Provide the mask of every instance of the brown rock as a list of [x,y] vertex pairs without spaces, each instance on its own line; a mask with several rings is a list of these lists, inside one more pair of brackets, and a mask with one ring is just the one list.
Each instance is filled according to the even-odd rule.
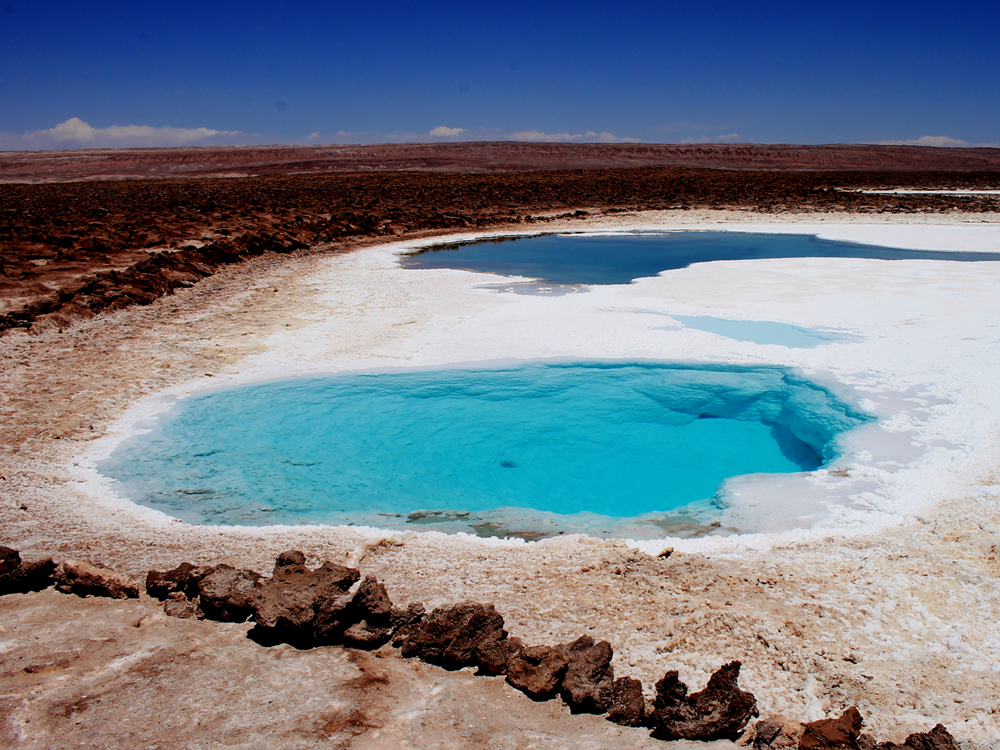
[[197,598],[193,600],[189,599],[182,593],[175,592],[168,595],[164,604],[164,611],[169,616],[187,619],[204,619],[204,614],[199,605],[199,601]]
[[22,561],[18,569],[3,581],[0,581],[0,593],[25,593],[43,590],[53,585],[56,564],[50,557],[41,560],[29,562]]
[[[352,599],[347,592],[360,576],[359,570],[327,562],[316,569],[310,569],[297,560],[305,560],[301,553],[288,552],[278,557],[273,576],[259,585],[256,591],[253,606],[253,618],[257,625],[257,635],[269,642],[287,642],[306,647],[321,641],[337,640],[356,620],[349,620],[349,609]],[[374,593],[369,595],[374,600],[379,597]]]
[[483,605],[478,603],[464,602],[453,606],[435,609],[416,624],[400,631],[395,641],[401,648],[403,657],[418,657],[424,661],[449,669],[458,669],[469,666],[478,666],[484,663],[484,654],[488,654],[485,661],[495,665],[499,642],[507,639],[507,634],[503,627],[503,619],[492,604]]
[[6,576],[17,570],[20,565],[21,561],[20,555],[18,551],[8,547],[0,545],[0,577]]
[[824,750],[836,748],[848,748],[852,750],[860,750],[859,739],[861,729],[863,725],[863,719],[856,707],[849,707],[840,718],[831,718],[805,723],[799,745],[800,750]]
[[924,733],[911,733],[903,744],[888,742],[880,743],[876,746],[876,750],[959,750],[958,744],[953,737],[943,725],[939,723],[929,731]]
[[654,737],[667,740],[683,739],[696,740],[736,739],[751,717],[757,715],[756,702],[752,694],[739,689],[737,685],[741,662],[735,661],[724,665],[712,675],[705,689],[688,697],[686,686],[679,680],[677,671],[669,671],[656,685],[656,692],[651,719]]
[[275,570],[285,567],[294,566],[305,566],[306,556],[301,551],[295,550],[291,550],[279,554],[276,559],[275,566]]
[[[301,635],[311,634],[311,627],[315,614],[315,607],[318,596],[327,593],[330,586],[319,571],[315,572],[302,566],[283,566],[275,568],[275,574],[268,580],[262,582],[258,588],[255,605],[254,618],[259,627],[275,630],[303,631]],[[345,590],[334,584],[338,595],[343,594]]]
[[54,580],[55,563],[49,558],[33,562],[22,561],[18,551],[4,546],[0,546],[0,595],[15,593],[25,593],[42,590],[52,585]]
[[104,596],[118,599],[138,598],[140,588],[134,581],[115,571],[83,561],[70,559],[62,562],[55,569],[53,574],[57,590],[82,596]]
[[524,647],[520,638],[514,637],[506,637],[484,643],[478,648],[479,664],[479,670],[481,674],[494,675],[506,675],[510,664],[511,660],[521,653]]
[[391,622],[391,626],[394,632],[404,632],[413,627],[421,621],[427,612],[422,602],[411,602],[404,608],[393,608],[392,612],[390,616]]
[[755,750],[764,750],[768,747],[772,750],[796,750],[799,746],[800,739],[804,730],[802,723],[778,714],[769,717],[757,723],[753,729],[752,738],[752,743]]
[[611,663],[613,656],[613,649],[607,641],[594,642],[591,637],[586,635],[569,644],[556,647],[569,660],[562,682],[561,696],[574,713],[605,713],[611,705],[614,673]]
[[200,599],[200,606],[206,619],[228,622],[244,622],[252,615],[255,598],[255,589],[260,579],[259,574],[249,570],[239,570],[227,564],[220,564],[210,573],[201,579],[197,585],[197,592]]
[[216,570],[212,566],[197,566],[183,561],[177,568],[163,572],[151,570],[147,573],[145,586],[148,596],[162,600],[167,599],[171,594],[179,592],[189,599],[198,596],[198,585],[204,577]]
[[352,601],[353,606],[362,619],[368,620],[372,619],[385,620],[388,625],[393,609],[392,604],[385,587],[372,576],[365,576]]
[[[365,614],[355,602],[356,595],[361,589],[353,595],[349,591],[360,575],[359,571],[327,562],[316,572],[325,571],[330,582],[315,602],[315,614],[313,622],[313,636],[317,643],[336,643],[341,641],[345,632],[362,618]],[[387,622],[391,614],[391,604],[390,612],[386,617]]]
[[567,657],[557,648],[548,646],[532,646],[524,649],[516,656],[511,659],[508,665],[507,680],[509,684],[523,692],[534,700],[548,700],[555,696],[559,689],[569,661]]
[[623,677],[613,681],[611,702],[608,713],[608,720],[620,725],[637,727],[643,724],[645,717],[645,701],[643,695],[641,681],[630,677]]
[[369,649],[376,648],[387,642],[392,632],[392,619],[393,607],[385,587],[372,576],[366,576],[351,600],[348,619],[356,621],[344,630],[343,637],[344,645],[359,648]]

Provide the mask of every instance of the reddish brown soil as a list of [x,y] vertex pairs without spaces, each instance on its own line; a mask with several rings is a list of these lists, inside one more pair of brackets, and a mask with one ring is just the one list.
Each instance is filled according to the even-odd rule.
[[689,167],[740,170],[817,171],[1000,171],[1000,148],[938,148],[913,146],[706,144],[697,145],[529,143],[515,142],[473,142],[469,143],[407,144],[356,146],[290,146],[52,151],[44,152],[0,152],[0,182],[44,182],[98,179],[207,177],[375,171],[419,171],[473,173],[549,170],[655,167]]
[[853,189],[896,187],[951,188],[996,187],[1000,174],[983,172],[779,172],[646,168],[613,170],[543,171],[493,174],[367,173],[256,177],[239,179],[142,180],[0,185],[0,330],[31,326],[41,319],[60,326],[103,310],[146,303],[213,273],[217,268],[268,252],[291,252],[317,246],[341,251],[359,240],[457,228],[536,224],[557,215],[587,215],[627,210],[705,208],[765,211],[939,212],[944,211],[983,212],[1000,210],[1000,196],[911,196],[862,194]]

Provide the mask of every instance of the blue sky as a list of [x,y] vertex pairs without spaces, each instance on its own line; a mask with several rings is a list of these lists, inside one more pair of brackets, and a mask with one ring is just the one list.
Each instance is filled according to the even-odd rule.
[[621,6],[595,2],[416,3],[385,0],[354,2],[187,0],[163,3],[0,0],[0,148],[259,143],[354,143],[499,139],[586,141],[816,143],[863,142],[922,142],[937,145],[1000,143],[1000,5],[995,2],[903,3],[892,0],[817,4],[782,2],[636,2]]

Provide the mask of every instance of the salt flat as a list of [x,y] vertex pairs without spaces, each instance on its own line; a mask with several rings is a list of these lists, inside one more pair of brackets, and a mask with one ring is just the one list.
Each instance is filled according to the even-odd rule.
[[[498,278],[461,271],[402,270],[393,258],[413,243],[370,247],[347,255],[267,259],[227,271],[179,295],[83,324],[68,334],[8,335],[2,339],[5,432],[1,521],[24,552],[89,556],[133,573],[186,560],[230,562],[266,570],[275,552],[294,546],[317,559],[351,560],[385,581],[396,601],[420,599],[431,605],[466,598],[495,602],[513,633],[533,642],[555,643],[588,632],[613,642],[618,673],[640,677],[648,689],[669,668],[697,688],[720,663],[738,657],[763,710],[812,720],[857,703],[875,733],[899,735],[943,721],[956,736],[999,744],[1000,592],[997,540],[1000,488],[1000,321],[996,314],[1000,263],[804,259],[701,264],[626,285],[561,296],[499,294],[476,288]],[[777,364],[797,368],[868,409],[879,421],[850,439],[843,458],[826,471],[786,480],[736,483],[724,527],[740,534],[632,544],[575,537],[532,543],[355,528],[218,528],[189,526],[111,495],[89,465],[169,397],[209,387],[298,374],[540,358],[617,358]],[[591,225],[596,230],[686,227],[800,233],[919,249],[1000,251],[998,217],[864,217],[831,215],[782,218],[691,211],[627,216]],[[679,324],[671,315],[728,318],[843,331],[848,338],[798,349],[740,341]],[[650,557],[668,544],[678,551],[668,559]]]
[[[398,269],[395,256],[422,243],[401,243],[375,247],[323,264],[303,282],[313,289],[289,312],[295,315],[294,331],[278,331],[265,340],[266,351],[250,356],[227,373],[173,390],[171,397],[196,389],[277,377],[327,372],[555,358],[630,359],[776,364],[799,369],[878,418],[880,424],[860,429],[845,442],[845,456],[826,470],[802,477],[735,482],[724,524],[741,535],[669,543],[685,551],[731,550],[745,545],[768,546],[778,539],[820,538],[833,531],[868,534],[975,484],[995,463],[997,447],[992,439],[1000,410],[1000,388],[993,378],[1000,355],[1000,324],[991,308],[1000,286],[1000,264],[810,258],[705,263],[624,285],[590,287],[587,293],[558,296],[498,294],[477,289],[477,285],[497,283],[499,277],[462,271]],[[1000,249],[997,227],[842,226],[726,223],[699,227],[774,233],[799,233],[918,249],[987,251]],[[843,338],[810,349],[739,341],[684,325],[670,316],[715,316],[834,331]],[[131,415],[132,420],[144,420],[158,404],[144,404]],[[668,543],[646,542],[638,546],[654,555]],[[637,224],[634,228],[669,230],[670,224]],[[114,437],[96,448],[99,456],[115,445]]]

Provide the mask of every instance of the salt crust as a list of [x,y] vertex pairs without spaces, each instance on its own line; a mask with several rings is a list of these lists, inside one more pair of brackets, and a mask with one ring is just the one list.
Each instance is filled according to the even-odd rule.
[[[504,365],[530,359],[630,359],[778,364],[798,369],[879,418],[879,424],[861,428],[842,440],[843,457],[825,470],[789,477],[785,475],[740,477],[724,489],[723,535],[665,542],[645,539],[630,543],[653,555],[670,545],[679,551],[717,554],[750,547],[766,551],[777,542],[824,538],[830,534],[871,534],[967,487],[967,477],[989,468],[996,446],[993,415],[1000,414],[1000,388],[983,388],[983,344],[995,333],[989,307],[1000,283],[1000,264],[813,259],[718,262],[672,271],[628,285],[590,287],[588,294],[559,297],[484,294],[475,287],[499,282],[503,277],[462,271],[398,269],[396,255],[424,246],[494,235],[466,234],[373,247],[351,256],[350,270],[337,261],[317,271],[312,283],[331,292],[316,294],[308,325],[269,337],[267,352],[251,357],[225,376],[181,386],[129,411],[112,435],[96,444],[86,465],[107,455],[121,438],[140,428],[159,410],[194,391],[278,377],[344,371],[389,371],[397,368]],[[1000,251],[1000,234],[995,227],[764,225],[726,224],[707,228],[764,233],[804,233],[825,238],[925,250]],[[713,315],[742,320],[772,321],[850,333],[850,339],[806,350],[742,342],[681,326],[669,327],[670,315]],[[374,315],[332,314],[355,273],[377,275],[385,293],[393,289],[397,298]],[[364,352],[343,353],[343,340],[383,334],[386,326],[400,325],[418,330]],[[638,224],[628,231],[671,231],[671,225]],[[952,364],[948,372],[935,372],[945,351]],[[960,314],[965,337],[949,336]],[[989,362],[996,363],[1000,349],[994,346]],[[980,408],[969,410],[968,398],[977,399]],[[92,474],[92,484],[109,485]]]
[[[226,273],[145,309],[117,313],[80,326],[73,347],[119,342],[114,352],[71,375],[118,381],[88,416],[106,437],[86,442],[74,430],[26,438],[30,456],[9,448],[4,455],[5,503],[0,513],[8,538],[27,550],[82,554],[136,573],[154,565],[223,559],[264,570],[276,550],[299,546],[313,559],[346,559],[383,578],[398,601],[420,597],[432,605],[465,597],[496,602],[514,633],[535,642],[554,642],[588,631],[613,641],[618,670],[650,683],[671,667],[696,688],[729,657],[745,661],[744,683],[757,694],[762,709],[812,719],[857,702],[876,732],[900,734],[944,720],[956,735],[999,747],[1000,600],[998,446],[1000,324],[995,314],[1000,264],[812,259],[701,264],[628,285],[557,298],[496,294],[475,288],[498,278],[461,271],[401,270],[393,258],[411,243],[368,248],[348,255],[262,261]],[[175,398],[202,388],[305,373],[547,357],[723,361],[787,365],[858,396],[880,418],[878,429],[847,446],[848,460],[807,480],[813,488],[798,528],[669,543],[678,551],[667,560],[648,557],[621,543],[572,536],[533,544],[437,534],[320,527],[250,529],[188,526],[112,496],[93,475],[92,460],[158,408],[153,391]],[[998,217],[954,217],[931,226],[921,217],[893,217],[877,225],[871,217],[811,216],[760,222],[741,214],[682,212],[593,222],[594,229],[691,228],[795,232],[920,249],[1000,251]],[[857,338],[807,349],[755,345],[680,327],[662,330],[670,313],[771,321],[850,332]],[[34,338],[4,336],[5,386],[24,388],[23,419],[43,413],[30,394],[47,389],[73,353],[53,333]],[[778,522],[788,505],[751,506],[803,492],[801,486],[737,501],[731,526]],[[136,381],[135,369],[171,361],[179,372]],[[215,378],[192,378],[211,366]],[[551,227],[578,232],[580,223]],[[11,436],[26,431],[13,420]]]

